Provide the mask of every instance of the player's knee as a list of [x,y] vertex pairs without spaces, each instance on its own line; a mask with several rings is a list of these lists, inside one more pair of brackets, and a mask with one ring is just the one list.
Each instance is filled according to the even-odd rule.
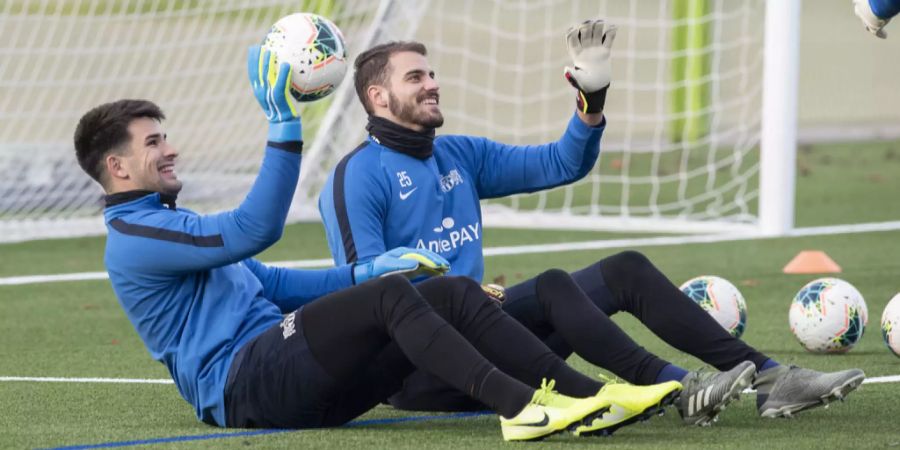
[[480,284],[471,278],[459,276],[445,276],[440,278],[444,285],[444,289],[451,295],[444,296],[445,300],[457,306],[464,304],[477,304],[490,301],[489,297],[483,292]]
[[398,274],[380,277],[370,281],[369,282],[384,292],[388,293],[405,294],[410,293],[415,291],[415,288],[407,278]]
[[634,251],[625,251],[606,258],[596,263],[599,267],[601,274],[607,286],[614,294],[626,292],[634,292],[640,289],[654,269],[654,267],[648,258],[640,252]]
[[651,264],[650,260],[643,254],[637,251],[631,250],[621,252],[610,257],[607,259],[615,261],[615,263],[621,266],[623,270],[627,270],[631,271],[642,270]]
[[559,269],[549,269],[537,276],[537,283],[559,284],[564,283],[571,281],[571,275],[567,272],[563,270]]
[[391,330],[408,317],[415,317],[431,308],[429,303],[406,277],[396,274],[381,277],[370,280],[360,286],[358,305],[362,308],[371,307],[376,321],[384,326],[387,330]]
[[649,259],[640,252],[630,250],[616,254],[604,259],[600,263],[605,276],[606,272],[614,274],[614,278],[622,280],[637,279],[648,269],[653,267]]
[[450,286],[450,289],[460,297],[470,297],[469,292],[473,291],[477,291],[481,292],[481,285],[473,279],[462,276],[451,276],[449,277],[444,277]]
[[538,275],[535,280],[535,290],[537,294],[537,300],[545,310],[555,304],[571,304],[584,298],[577,284],[570,273],[560,269],[550,269]]
[[[550,269],[536,276],[536,288],[538,292],[564,292],[570,290],[575,283],[570,274],[567,272],[560,269]],[[544,296],[538,295],[539,299],[543,299]]]

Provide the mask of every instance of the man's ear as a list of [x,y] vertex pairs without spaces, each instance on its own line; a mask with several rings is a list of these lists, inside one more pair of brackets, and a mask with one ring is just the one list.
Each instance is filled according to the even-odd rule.
[[368,98],[373,107],[386,108],[388,107],[389,97],[387,90],[385,87],[378,85],[370,85],[367,90],[367,94]]
[[128,179],[129,175],[125,167],[122,157],[114,153],[110,153],[105,158],[106,171],[110,179]]

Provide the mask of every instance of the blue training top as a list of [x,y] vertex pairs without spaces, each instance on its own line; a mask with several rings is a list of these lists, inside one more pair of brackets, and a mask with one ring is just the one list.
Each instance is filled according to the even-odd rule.
[[599,143],[606,121],[595,127],[588,126],[575,114],[559,141],[542,145],[512,146],[477,137],[465,136],[440,136],[434,139],[432,156],[421,159],[388,148],[371,136],[354,151],[341,160],[329,177],[319,198],[319,208],[334,261],[338,265],[371,259],[391,248],[403,246],[429,249],[444,256],[451,264],[450,274],[466,276],[481,281],[484,269],[482,251],[480,199],[541,190],[573,182],[585,176],[595,164],[600,150]]
[[104,218],[108,229],[105,260],[112,286],[124,310],[152,356],[167,367],[182,397],[194,406],[198,418],[209,424],[225,426],[224,389],[228,372],[235,354],[243,345],[282,320],[282,315],[326,293],[352,285],[349,266],[323,270],[294,270],[270,267],[250,258],[271,245],[280,238],[299,174],[300,155],[268,146],[259,175],[243,203],[236,210],[210,215],[199,215],[189,210],[178,208],[158,193],[137,194],[133,200],[107,206]]

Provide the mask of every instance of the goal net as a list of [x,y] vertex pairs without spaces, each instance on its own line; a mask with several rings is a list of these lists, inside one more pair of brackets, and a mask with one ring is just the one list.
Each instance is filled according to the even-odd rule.
[[[93,105],[122,98],[148,98],[160,105],[169,117],[165,128],[179,152],[179,177],[186,183],[178,204],[206,213],[235,206],[245,195],[260,163],[266,124],[245,82],[245,48],[260,41],[270,25],[282,16],[304,9],[328,16],[343,30],[351,58],[376,42],[413,38],[425,43],[441,86],[445,125],[438,133],[479,135],[518,145],[557,140],[574,111],[574,93],[561,74],[569,60],[563,37],[567,28],[587,18],[604,17],[620,26],[613,50],[613,82],[606,105],[608,121],[599,162],[588,176],[574,184],[545,192],[484,203],[488,225],[709,231],[757,224],[763,45],[765,0],[387,0],[377,1],[311,0],[58,0],[8,0],[0,3],[0,241],[102,234],[102,190],[76,166],[72,138],[77,119]],[[364,138],[365,116],[348,77],[335,95],[302,108],[306,143],[300,183],[290,220],[317,220],[316,199],[330,169]]]

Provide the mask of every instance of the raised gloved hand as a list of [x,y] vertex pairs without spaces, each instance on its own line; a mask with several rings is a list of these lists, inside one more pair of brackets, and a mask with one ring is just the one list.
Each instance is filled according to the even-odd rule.
[[577,103],[578,110],[584,113],[598,113],[602,111],[605,103],[606,93],[610,83],[611,75],[610,50],[616,34],[617,27],[613,25],[605,25],[602,19],[586,21],[579,25],[569,29],[566,37],[568,50],[573,62],[573,66],[565,68],[564,73],[567,80],[578,90]]
[[436,253],[427,250],[402,247],[398,247],[374,258],[367,262],[354,264],[353,270],[354,284],[359,284],[374,278],[395,274],[402,274],[408,278],[413,279],[431,276],[439,276],[445,274],[450,268],[448,261]]
[[269,123],[268,141],[279,143],[296,142],[302,140],[302,128],[299,114],[290,100],[291,68],[287,63],[278,64],[277,59],[273,53],[256,45],[249,48],[248,63],[248,74],[254,95],[264,112]]

